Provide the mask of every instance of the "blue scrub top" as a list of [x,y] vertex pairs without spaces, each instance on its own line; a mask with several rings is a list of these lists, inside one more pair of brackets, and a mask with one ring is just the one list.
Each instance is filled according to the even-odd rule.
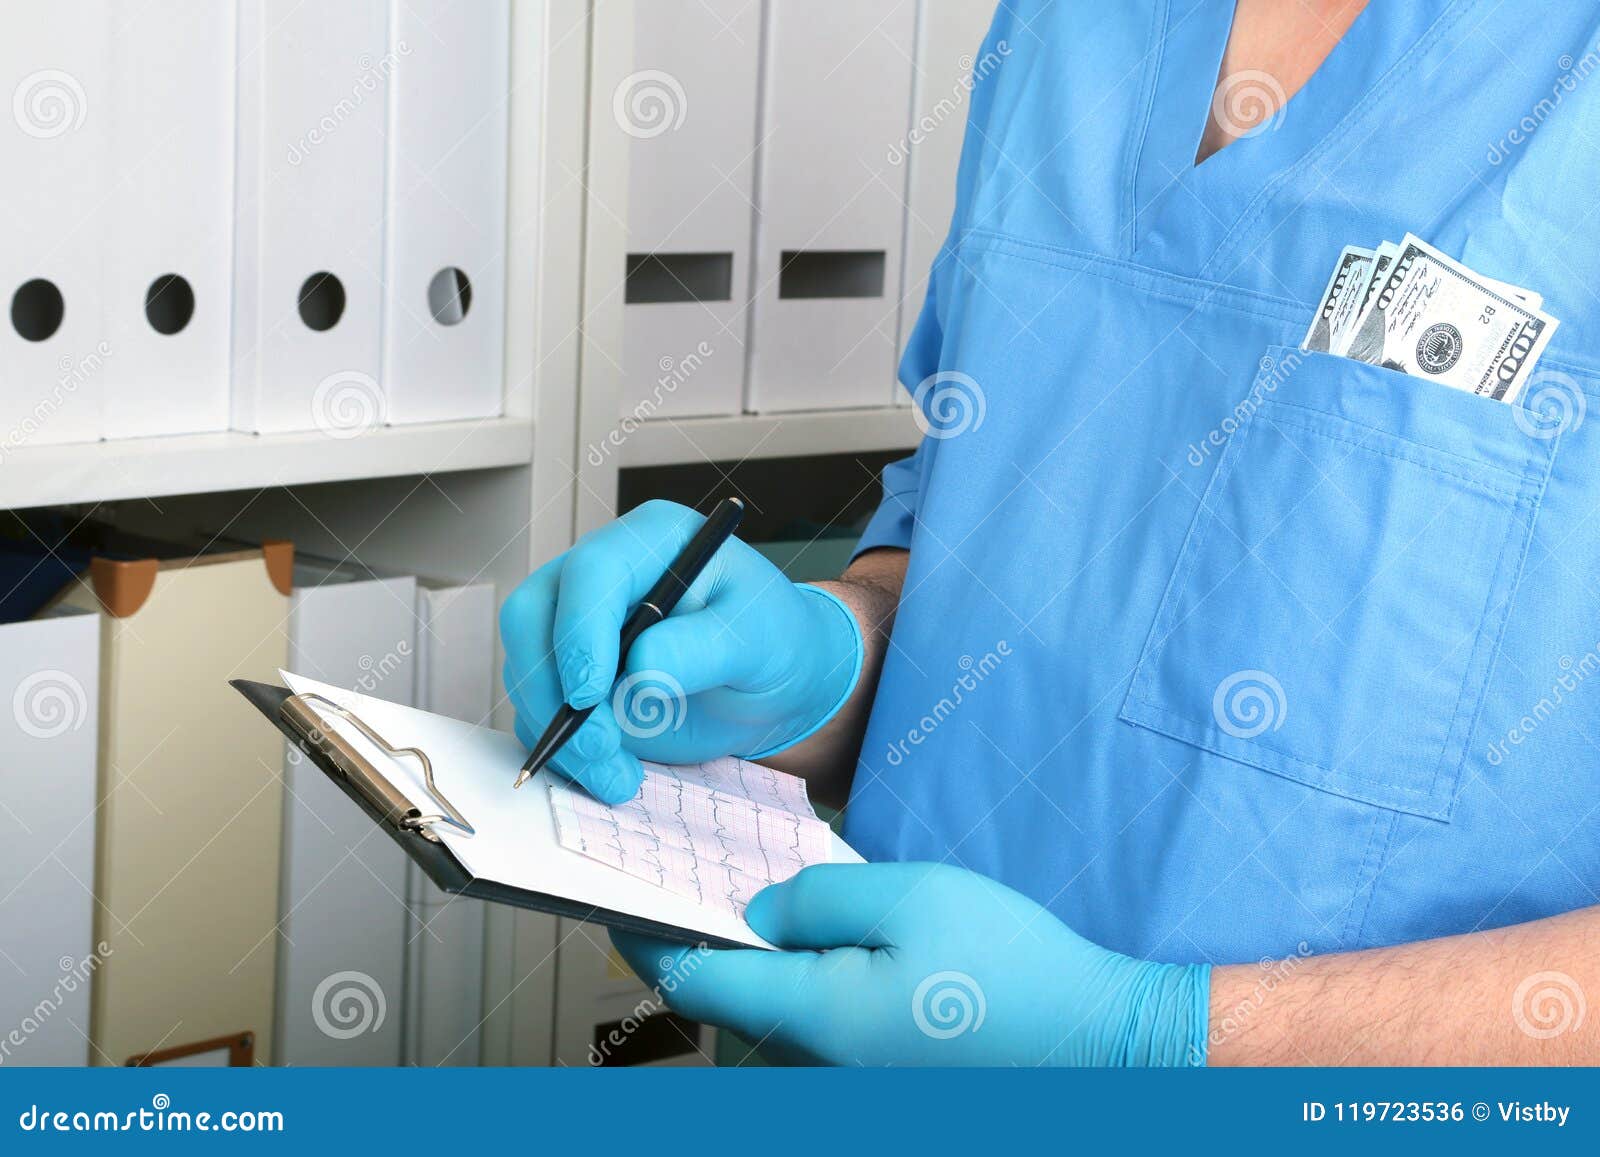
[[[910,548],[905,590],[848,809],[847,836],[868,858],[947,860],[1007,882],[1107,947],[1154,959],[1222,962],[1364,947],[1509,924],[1600,902],[1600,412],[1584,420],[1600,392],[1600,213],[1600,5],[1375,0],[1308,83],[1263,130],[1194,165],[1234,9],[1220,0],[1006,0],[980,53],[953,224],[901,373],[930,431],[915,456],[885,471],[883,503],[860,546]],[[1537,289],[1563,324],[1520,406],[1508,406],[1384,369],[1296,350],[1340,246],[1400,238],[1410,230],[1489,275]]]

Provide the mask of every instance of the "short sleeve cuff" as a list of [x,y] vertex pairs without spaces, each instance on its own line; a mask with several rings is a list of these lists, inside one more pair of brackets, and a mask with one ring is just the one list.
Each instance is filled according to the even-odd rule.
[[852,554],[852,560],[873,549],[886,548],[910,549],[915,519],[915,506],[919,491],[913,490],[886,494],[858,542]]

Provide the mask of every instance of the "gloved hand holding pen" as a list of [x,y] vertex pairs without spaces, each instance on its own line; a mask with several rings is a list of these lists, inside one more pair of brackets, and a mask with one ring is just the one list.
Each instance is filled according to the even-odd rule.
[[731,538],[690,588],[673,616],[645,631],[631,649],[620,681],[617,672],[622,622],[704,520],[677,503],[649,502],[586,537],[524,581],[501,609],[501,633],[506,652],[504,683],[516,712],[516,733],[530,747],[562,702],[579,708],[611,701],[593,714],[554,759],[552,767],[610,804],[632,798],[642,779],[639,759],[685,764],[727,755],[764,756],[797,744],[825,724],[851,696],[862,666],[862,639],[855,617],[835,596],[817,587],[793,584],[755,549]]

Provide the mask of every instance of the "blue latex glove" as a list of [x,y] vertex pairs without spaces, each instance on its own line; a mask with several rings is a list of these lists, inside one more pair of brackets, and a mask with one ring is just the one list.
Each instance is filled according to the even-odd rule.
[[1205,1061],[1210,983],[1209,965],[1168,965],[1136,960],[1090,944],[1029,899],[983,876],[945,864],[816,865],[758,894],[747,908],[747,921],[759,935],[787,951],[706,951],[613,931],[613,941],[639,975],[683,1016],[733,1030],[773,1060],[797,1063],[884,1065],[1201,1065]]
[[535,572],[508,597],[500,616],[506,690],[515,709],[517,734],[530,748],[563,701],[580,708],[602,703],[553,761],[554,768],[609,804],[631,799],[642,781],[639,759],[688,764],[727,755],[768,756],[793,745],[823,726],[849,698],[861,671],[864,645],[856,618],[836,597],[818,588],[793,584],[756,550],[734,538],[722,547],[668,619],[641,633],[618,680],[618,653],[622,623],[705,519],[676,503],[650,502],[581,539],[572,549]]

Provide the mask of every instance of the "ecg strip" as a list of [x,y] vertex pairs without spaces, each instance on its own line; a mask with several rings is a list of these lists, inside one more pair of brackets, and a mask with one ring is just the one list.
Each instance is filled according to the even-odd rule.
[[707,763],[677,767],[646,763],[642,790],[632,801],[612,809],[565,781],[550,779],[549,790],[561,845],[675,893],[741,917],[750,898],[766,885],[788,879],[805,866],[830,860],[831,830],[812,811],[802,779],[733,757]]

